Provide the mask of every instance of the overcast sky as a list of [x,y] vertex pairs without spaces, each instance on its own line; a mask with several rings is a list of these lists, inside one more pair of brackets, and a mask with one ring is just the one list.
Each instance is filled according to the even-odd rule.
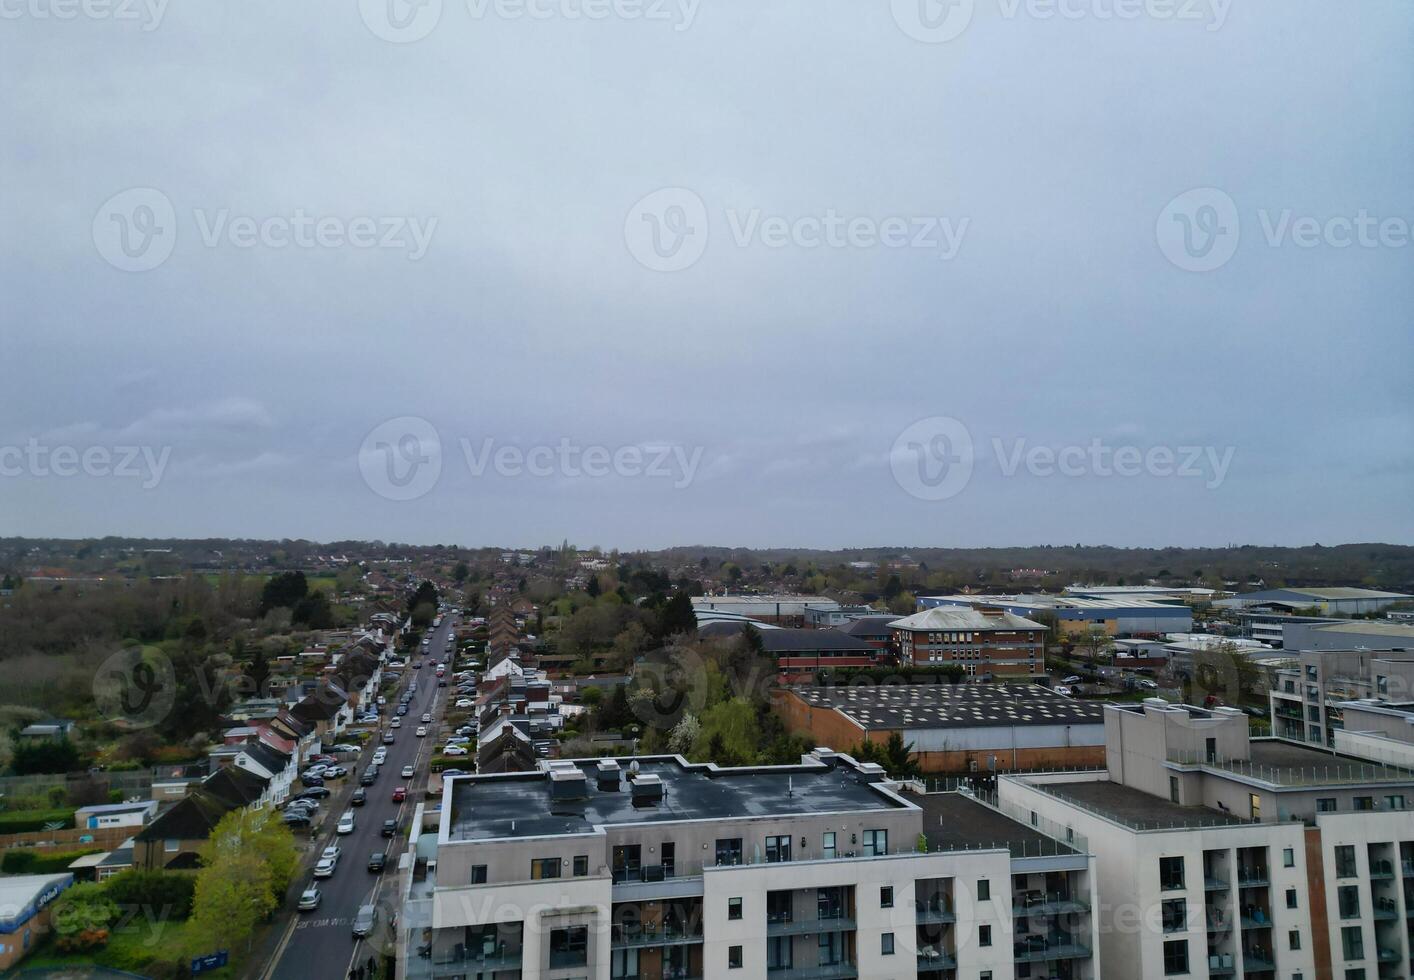
[[691,543],[797,546],[1107,543],[1121,545],[1414,541],[1414,58],[1414,7],[1403,0],[1059,0],[917,0],[532,0],[535,14],[506,0],[191,3],[177,0],[0,0],[0,534],[301,537],[636,548]]

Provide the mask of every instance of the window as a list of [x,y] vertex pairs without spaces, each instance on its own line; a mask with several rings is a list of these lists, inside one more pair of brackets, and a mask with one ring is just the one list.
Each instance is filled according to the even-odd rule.
[[1363,968],[1357,969],[1347,969],[1345,972],[1345,980],[1365,980],[1366,974]]
[[1358,873],[1356,864],[1355,849],[1352,845],[1339,845],[1335,849],[1336,872],[1338,877],[1356,877]]
[[880,891],[880,908],[893,908],[894,904],[894,890],[892,886],[881,886]]
[[1185,974],[1189,973],[1188,950],[1188,944],[1186,940],[1176,940],[1163,943],[1164,971],[1166,976]]
[[531,879],[534,880],[560,878],[561,865],[560,858],[536,858],[531,861]]
[[793,966],[793,945],[791,937],[770,937],[767,941],[767,970],[788,969]]
[[1289,949],[1293,950],[1297,950],[1301,949],[1301,935],[1299,930],[1290,930],[1288,933],[1288,941]]
[[1336,798],[1317,798],[1316,805],[1317,812],[1337,812],[1338,806]]
[[893,955],[895,950],[894,947],[894,935],[891,931],[881,934],[881,955]]
[[1339,914],[1342,919],[1360,918],[1359,886],[1340,886],[1337,891]]
[[164,849],[166,853],[176,853],[179,849],[180,843],[179,839],[164,839]]
[[1176,803],[1180,803],[1180,797],[1179,782],[1178,778],[1174,776],[1169,776],[1169,797],[1171,802]]
[[1395,810],[1403,810],[1405,807],[1405,797],[1402,795],[1389,795],[1385,797],[1385,805],[1386,809]]
[[767,863],[790,862],[790,855],[791,839],[789,835],[781,835],[779,836],[769,836],[765,838],[765,858]]
[[728,965],[729,969],[738,969],[742,968],[743,962],[743,947],[740,945],[734,945],[729,947],[728,952]]
[[1288,847],[1283,849],[1283,867],[1287,868],[1291,868],[1295,866],[1294,852],[1294,848]]
[[863,856],[881,856],[886,855],[888,850],[887,836],[887,830],[878,829],[872,830],[865,829],[862,836],[863,850]]
[[822,857],[826,859],[832,859],[836,857],[836,832],[825,832],[822,836]]
[[1205,757],[1207,762],[1214,763],[1217,761],[1217,742],[1216,738],[1205,738]]
[[990,900],[990,883],[988,879],[981,879],[977,881],[976,894],[977,901],[982,902]]
[[1373,797],[1367,796],[1359,796],[1354,799],[1354,809],[1357,811],[1372,811],[1374,808],[1374,802]]
[[487,866],[483,864],[471,866],[470,873],[470,884],[485,884],[487,881]]
[[978,931],[979,947],[990,947],[992,943],[991,925],[980,925]]
[[1350,927],[1343,927],[1341,931],[1343,952],[1343,958],[1347,960],[1358,960],[1364,958],[1363,941],[1363,931],[1358,925]]
[[1165,933],[1181,932],[1186,930],[1187,926],[1186,922],[1187,904],[1185,899],[1172,899],[1163,901],[1161,906],[1162,920],[1162,928]]
[[731,839],[717,839],[715,847],[716,859],[716,865],[740,865],[742,861],[742,838],[733,838]]
[[587,946],[588,926],[577,926],[550,930],[550,967],[554,969],[587,965]]
[[588,855],[576,855],[573,859],[573,877],[583,877],[588,875]]
[[842,962],[844,954],[843,945],[843,937],[841,933],[823,933],[818,936],[817,951],[817,965],[824,967],[838,966]]
[[728,920],[741,920],[743,916],[743,910],[742,899],[739,897],[728,898]]
[[993,976],[992,971],[982,971],[979,975],[979,980],[993,980]]
[[1184,888],[1184,858],[1180,857],[1164,857],[1160,859],[1160,871],[1161,889],[1166,890],[1180,890]]
[[1290,909],[1294,909],[1298,907],[1298,894],[1296,888],[1288,888],[1286,891],[1286,907]]
[[1261,798],[1259,794],[1249,794],[1249,812],[1250,818],[1254,821],[1259,821],[1261,817]]
[[767,919],[769,923],[790,922],[793,918],[792,893],[788,891],[772,891],[767,893]]

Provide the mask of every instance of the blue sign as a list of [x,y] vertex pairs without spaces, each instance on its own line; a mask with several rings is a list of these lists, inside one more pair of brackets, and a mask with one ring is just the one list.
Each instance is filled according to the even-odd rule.
[[190,972],[194,975],[226,966],[228,962],[228,950],[220,950],[216,952],[192,959]]

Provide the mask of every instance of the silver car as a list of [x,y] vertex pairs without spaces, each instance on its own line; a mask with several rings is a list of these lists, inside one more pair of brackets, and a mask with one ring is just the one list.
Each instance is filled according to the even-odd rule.
[[372,932],[376,924],[378,915],[376,905],[368,904],[359,907],[353,921],[352,932],[355,937],[366,937]]

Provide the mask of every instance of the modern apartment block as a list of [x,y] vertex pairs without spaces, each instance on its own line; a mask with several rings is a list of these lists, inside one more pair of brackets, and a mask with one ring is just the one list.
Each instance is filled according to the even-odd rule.
[[1290,666],[1277,669],[1268,692],[1274,733],[1283,738],[1334,747],[1335,733],[1345,727],[1343,703],[1365,699],[1404,701],[1414,696],[1414,652],[1357,649],[1353,650],[1293,651]]
[[1250,739],[1247,717],[1231,708],[1208,710],[1153,699],[1139,705],[1109,705],[1106,710],[1106,772],[1008,775],[997,781],[1000,805],[1072,829],[1086,837],[1097,860],[1102,962],[1132,964],[1131,977],[1254,977],[1260,980],[1371,979],[1410,976],[1414,953],[1414,772],[1278,739]]
[[902,664],[921,666],[962,665],[968,677],[1022,679],[1044,674],[1046,626],[999,608],[974,609],[960,606],[936,606],[890,623]]
[[1094,980],[1099,974],[1093,906],[1094,862],[1080,837],[1062,840],[959,792],[930,794],[888,780],[879,767],[819,748],[798,765],[725,769],[672,756],[545,762],[537,772],[455,777],[449,782],[438,828],[411,840],[409,887],[401,920],[404,976],[415,978],[693,978],[1001,980],[1035,977]]

